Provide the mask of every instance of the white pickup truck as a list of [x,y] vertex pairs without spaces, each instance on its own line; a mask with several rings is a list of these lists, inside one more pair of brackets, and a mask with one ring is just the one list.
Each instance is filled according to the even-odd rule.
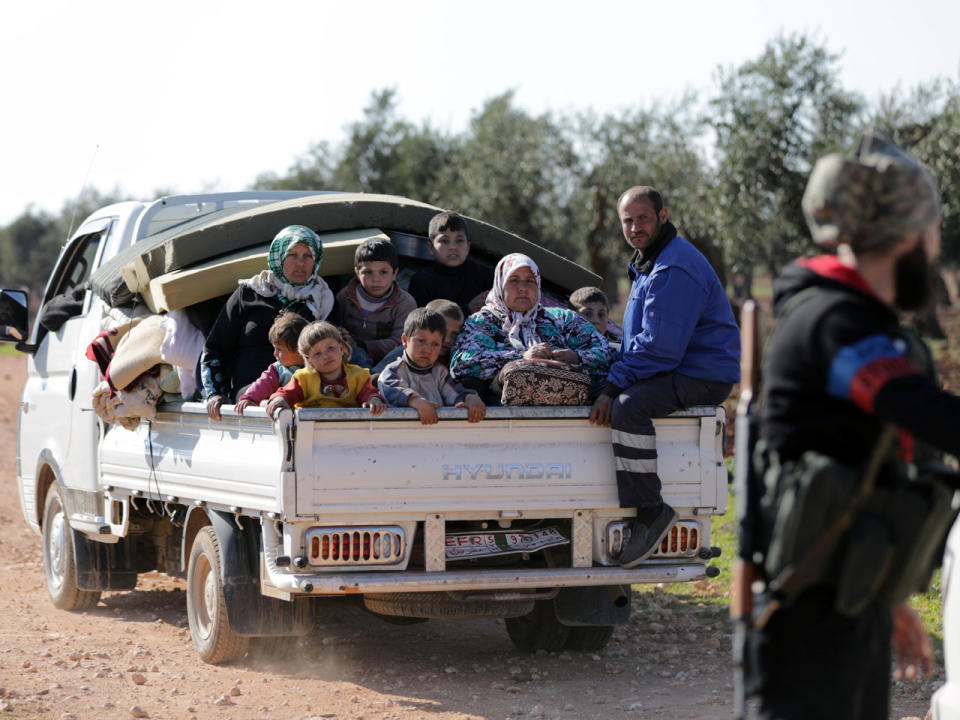
[[[91,281],[92,289],[73,293],[81,305],[55,332],[36,325],[27,336],[25,294],[6,290],[0,296],[0,333],[30,355],[19,420],[17,460],[21,506],[27,522],[42,538],[47,587],[55,606],[72,611],[97,604],[101,591],[133,589],[139,573],[155,570],[186,577],[189,626],[195,647],[205,662],[224,662],[242,654],[250,641],[278,646],[283,637],[306,633],[327,602],[352,601],[389,620],[407,622],[436,617],[504,617],[510,638],[521,650],[600,649],[629,614],[630,584],[690,581],[718,574],[708,561],[720,551],[710,546],[710,516],[725,511],[728,477],[723,463],[724,411],[718,407],[691,408],[656,421],[662,493],[682,518],[649,561],[626,571],[613,560],[629,510],[619,509],[609,429],[590,426],[587,407],[490,408],[483,423],[467,424],[465,409],[441,409],[439,425],[422,427],[413,409],[391,409],[376,418],[364,410],[299,409],[269,420],[261,408],[249,408],[241,418],[225,405],[222,423],[209,419],[201,402],[167,402],[132,430],[104,423],[90,409],[99,368],[84,355],[109,306],[144,303],[156,314],[228,292],[253,263],[263,268],[266,246],[277,229],[294,222],[313,227],[324,239],[323,273],[332,282],[349,272],[357,239],[375,231],[391,237],[408,269],[427,260],[426,220],[438,209],[401,198],[365,195],[259,192],[168,197],[149,204],[121,202],[90,216],[64,246],[44,293],[45,304]],[[471,252],[483,262],[517,249],[535,257],[544,275],[544,293],[560,298],[579,285],[598,283],[589,271],[502,230],[470,220]]]

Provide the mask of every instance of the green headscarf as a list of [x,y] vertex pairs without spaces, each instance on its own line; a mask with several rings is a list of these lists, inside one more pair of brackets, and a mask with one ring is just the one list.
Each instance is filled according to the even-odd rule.
[[281,282],[289,283],[282,270],[284,260],[290,248],[299,243],[304,243],[310,249],[314,262],[312,274],[302,285],[310,284],[318,274],[323,254],[323,248],[321,239],[315,232],[302,225],[290,225],[280,230],[271,243],[268,255],[268,266]]

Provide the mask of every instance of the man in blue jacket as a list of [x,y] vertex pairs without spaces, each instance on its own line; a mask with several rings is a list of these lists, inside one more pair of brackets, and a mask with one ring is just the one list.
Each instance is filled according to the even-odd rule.
[[628,269],[632,285],[623,320],[623,345],[608,374],[605,388],[591,410],[590,422],[601,425],[611,425],[620,507],[636,507],[637,514],[628,527],[618,560],[623,567],[633,567],[647,558],[661,542],[679,515],[663,501],[657,469],[656,437],[652,419],[688,406],[720,404],[726,399],[739,375],[739,334],[726,293],[710,263],[694,246],[677,234],[657,189],[640,185],[625,191],[616,204],[624,238],[635,250]]

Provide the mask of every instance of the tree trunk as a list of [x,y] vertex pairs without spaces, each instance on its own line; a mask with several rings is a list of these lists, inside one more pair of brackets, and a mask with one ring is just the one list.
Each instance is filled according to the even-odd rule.
[[611,306],[617,305],[619,299],[618,280],[619,274],[611,271],[611,263],[603,251],[607,239],[606,235],[607,197],[604,189],[599,183],[594,185],[593,216],[587,231],[586,240],[588,254],[591,270],[601,277],[601,288],[606,294]]

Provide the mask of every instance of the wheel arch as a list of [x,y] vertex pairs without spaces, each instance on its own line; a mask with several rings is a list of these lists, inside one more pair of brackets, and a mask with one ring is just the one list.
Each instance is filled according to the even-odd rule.
[[180,568],[182,572],[186,572],[190,554],[197,534],[201,528],[211,524],[206,512],[195,506],[189,506],[184,521],[184,528],[181,539]]
[[42,529],[43,517],[43,510],[47,494],[54,483],[60,483],[61,474],[59,465],[48,448],[41,452],[37,465],[37,470],[35,475],[33,519],[37,526]]

